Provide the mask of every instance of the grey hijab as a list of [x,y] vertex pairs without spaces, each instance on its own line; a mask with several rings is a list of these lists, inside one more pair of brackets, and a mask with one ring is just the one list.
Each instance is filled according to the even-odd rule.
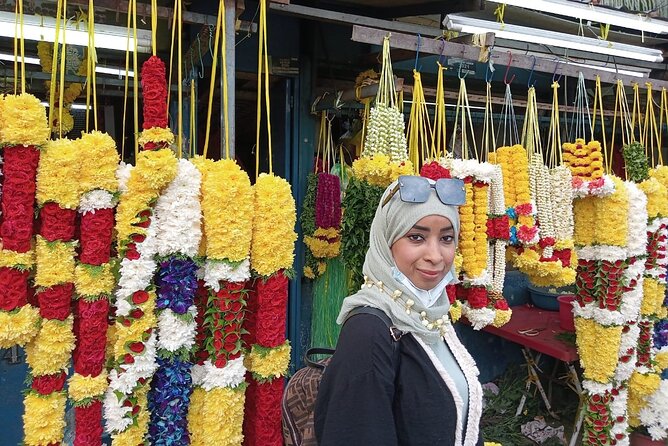
[[[456,243],[459,231],[459,215],[457,207],[445,205],[440,201],[433,188],[426,203],[406,203],[401,200],[398,191],[383,208],[382,203],[396,185],[396,180],[385,191],[377,208],[370,232],[370,246],[367,252],[362,273],[374,282],[382,282],[383,288],[391,294],[396,290],[400,290],[404,297],[413,299],[415,303],[408,315],[402,302],[393,299],[375,287],[363,287],[356,293],[344,299],[337,323],[343,324],[349,312],[357,307],[368,306],[380,309],[388,315],[396,327],[405,332],[410,332],[419,337],[427,344],[432,344],[442,338],[438,329],[428,329],[421,321],[419,315],[424,311],[430,321],[442,318],[448,320],[449,303],[445,291],[431,308],[425,308],[412,291],[393,277],[392,270],[395,264],[391,251],[392,244],[406,233],[421,219],[430,215],[439,215],[448,218],[453,226]],[[451,270],[454,276],[454,264]]]

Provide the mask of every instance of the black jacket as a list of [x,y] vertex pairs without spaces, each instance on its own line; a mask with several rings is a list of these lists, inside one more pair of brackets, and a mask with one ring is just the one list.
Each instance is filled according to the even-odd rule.
[[359,314],[349,318],[342,329],[335,353],[323,376],[318,392],[314,416],[316,436],[319,446],[390,446],[483,445],[482,439],[478,436],[481,407],[480,392],[469,396],[469,425],[466,441],[456,442],[457,410],[452,393],[426,350],[412,334],[405,334],[397,343],[393,340],[386,325],[378,317],[368,314]]

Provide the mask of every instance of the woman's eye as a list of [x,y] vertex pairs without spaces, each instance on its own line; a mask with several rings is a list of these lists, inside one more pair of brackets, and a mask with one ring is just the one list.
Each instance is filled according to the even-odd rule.
[[421,241],[424,239],[422,235],[418,234],[411,234],[406,237],[411,241],[416,242]]
[[443,238],[442,236],[442,241],[446,243],[450,243],[454,242],[454,237],[452,236],[444,236]]

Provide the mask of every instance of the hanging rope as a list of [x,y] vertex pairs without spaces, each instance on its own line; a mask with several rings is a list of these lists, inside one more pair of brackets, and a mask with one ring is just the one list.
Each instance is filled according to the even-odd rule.
[[645,138],[642,142],[645,148],[645,152],[648,158],[651,162],[651,167],[656,167],[656,160],[655,151],[661,151],[659,131],[656,121],[656,116],[655,112],[651,82],[646,83],[647,90],[646,109],[645,114],[644,131],[643,131]]
[[256,180],[259,174],[260,133],[262,112],[261,105],[262,81],[262,74],[264,69],[264,87],[267,125],[269,173],[273,173],[272,154],[271,128],[270,109],[269,74],[268,52],[266,22],[266,0],[260,0],[259,38],[258,63],[258,81],[257,118],[256,141]]
[[487,161],[490,152],[496,150],[496,141],[493,129],[493,114],[492,105],[491,82],[486,82],[486,93],[485,108],[483,128],[482,159],[481,161]]
[[[175,45],[176,31],[177,26],[176,22],[177,20],[177,16],[176,12],[178,7],[178,0],[174,0],[173,10],[174,12],[172,20],[171,29],[172,30],[171,35],[170,54],[169,69],[167,95],[167,118],[169,118],[169,105],[170,101],[172,80],[173,58]],[[215,55],[211,54],[214,58],[215,61]]]
[[196,148],[194,143],[195,135],[195,110],[196,106],[195,95],[195,78],[193,77],[190,83],[190,94],[189,133],[189,148],[188,157],[191,158],[196,154]]
[[183,145],[183,98],[182,59],[182,0],[177,1],[178,6],[177,15],[177,33],[179,37],[177,40],[178,44],[177,55],[177,88],[178,94],[177,103],[178,107],[177,120],[178,124],[177,147],[177,154],[178,158],[181,158]]
[[133,87],[134,99],[133,103],[134,109],[134,139],[135,159],[137,159],[139,152],[138,135],[139,137],[139,96],[138,79],[139,75],[137,55],[137,0],[131,0],[133,4],[132,11],[133,44],[133,70],[134,74],[133,79]]
[[224,109],[223,114],[224,121],[225,149],[225,158],[229,160],[230,156],[229,120],[228,97],[229,97],[227,75],[228,77],[227,68],[226,24],[226,14],[224,0],[221,4],[222,11],[220,23],[221,33],[221,68],[223,76],[223,105]]
[[542,165],[542,146],[540,138],[540,130],[538,120],[537,105],[535,89],[532,85],[528,91],[527,104],[522,134],[522,146],[525,148],[530,162],[534,156],[540,156]]
[[[634,83],[633,86],[634,95],[632,112],[631,123],[632,127],[633,139],[641,142],[645,140],[642,118],[640,100],[639,87],[638,83]],[[639,134],[639,138],[635,139],[635,133],[636,125],[637,123]]]
[[[61,47],[61,55],[59,87],[59,95],[58,110],[59,116],[58,125],[59,123],[58,130],[59,138],[63,137],[62,131],[63,113],[63,107],[66,66],[66,39],[67,17],[66,18],[67,11],[67,0],[63,0],[63,21],[64,19],[62,34],[63,41]],[[18,7],[21,11],[21,6]]]
[[[21,93],[24,94],[25,92],[25,81],[26,77],[25,72],[25,49],[24,26],[23,4],[23,0],[17,0],[15,7],[18,11],[19,33],[20,62]],[[14,56],[15,64],[14,68],[15,78],[15,95],[17,88],[16,83],[17,69],[16,62],[17,58],[16,53],[16,38],[14,39],[15,51],[15,58]]]
[[[506,83],[506,86],[503,105],[501,114],[502,116],[502,120],[499,124],[496,139],[497,143],[501,140],[500,146],[511,146],[520,143],[519,132],[518,134],[517,124],[510,85],[510,83]],[[503,127],[502,140],[499,136],[499,132],[501,132]]]
[[591,116],[584,77],[582,72],[579,72],[578,81],[576,91],[575,104],[569,134],[574,140],[579,138],[587,141],[587,130],[589,130],[589,138],[593,140],[593,127],[591,119]]
[[456,110],[455,125],[451,139],[451,146],[454,153],[458,127],[461,127],[461,155],[464,160],[469,159],[469,136],[467,132],[470,130],[471,140],[472,142],[475,159],[480,159],[477,148],[474,136],[473,121],[472,121],[466,86],[465,79],[465,75],[463,78],[460,73],[460,85]]
[[552,84],[553,96],[552,107],[550,121],[550,126],[548,136],[548,167],[553,168],[562,164],[561,135],[560,126],[558,93],[559,83],[555,80]]
[[415,170],[415,174],[418,175],[423,161],[430,157],[430,144],[433,139],[433,134],[429,118],[429,113],[424,95],[420,72],[413,70],[414,80],[413,95],[407,132],[408,138],[409,158],[413,164]]
[[95,37],[94,4],[93,0],[89,0],[88,23],[88,38],[89,36],[87,55],[87,89],[86,112],[86,131],[88,131],[90,106],[90,101],[91,87],[92,89],[92,101],[93,105],[92,109],[94,130],[98,130],[97,107],[96,82],[96,68],[97,56],[95,46]]
[[430,157],[435,160],[442,156],[446,156],[447,150],[446,127],[446,111],[443,72],[444,74],[445,68],[437,61],[438,69],[436,99],[434,126]]
[[613,171],[613,153],[615,145],[617,122],[617,118],[619,115],[620,126],[620,130],[622,141],[622,146],[628,145],[635,141],[632,122],[624,86],[622,80],[617,80],[615,105],[613,119],[613,124],[611,141],[609,149],[606,154],[606,171],[610,173]]
[[213,101],[215,86],[216,75],[220,37],[220,31],[221,27],[220,25],[221,19],[224,9],[224,0],[220,0],[219,4],[214,41],[214,48],[212,54],[212,69],[210,81],[209,99],[208,104],[204,146],[203,151],[203,158],[207,157],[210,133]]
[[597,74],[596,79],[594,101],[593,113],[592,128],[592,139],[594,139],[593,135],[593,131],[596,125],[597,111],[598,109],[600,111],[601,125],[602,130],[603,150],[606,160],[604,161],[605,165],[609,164],[607,158],[612,156],[612,149],[607,144],[607,140],[605,128],[605,121],[603,107],[602,92],[600,78]]
[[[125,136],[128,94],[129,72],[130,46],[132,21],[131,21],[133,6],[133,1],[131,0],[128,3],[127,28],[126,48],[125,67],[124,94],[123,117],[122,132],[123,136],[121,146],[121,160],[125,159]],[[135,71],[134,76],[138,75]]]

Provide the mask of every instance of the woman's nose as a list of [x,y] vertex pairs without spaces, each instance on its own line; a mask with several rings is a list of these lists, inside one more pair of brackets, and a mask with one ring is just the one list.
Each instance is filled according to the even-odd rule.
[[425,245],[425,249],[424,258],[429,261],[433,263],[438,263],[443,260],[443,256],[441,252],[438,240],[434,241],[430,241]]

